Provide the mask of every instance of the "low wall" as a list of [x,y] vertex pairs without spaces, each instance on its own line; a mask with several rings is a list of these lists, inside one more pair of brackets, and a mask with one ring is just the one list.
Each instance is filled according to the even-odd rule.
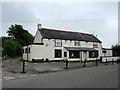
[[108,62],[113,60],[114,61],[118,61],[116,60],[120,59],[120,57],[116,56],[118,57],[102,57],[102,62],[106,62],[106,58]]

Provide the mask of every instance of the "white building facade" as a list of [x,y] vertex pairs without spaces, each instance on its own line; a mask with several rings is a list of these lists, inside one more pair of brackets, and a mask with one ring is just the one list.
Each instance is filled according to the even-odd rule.
[[[70,61],[84,61],[85,59],[89,61],[92,60],[100,59],[101,56],[104,56],[102,45],[102,42],[93,35],[91,34],[87,34],[78,32],[74,32],[66,31],[56,30],[43,28],[42,29],[40,25],[38,25],[38,29],[35,36],[34,42],[28,45],[23,47],[23,59],[28,61],[39,60],[50,60],[48,61],[57,60],[66,60],[66,59]],[[112,51],[109,51],[105,54],[108,56],[112,56]]]

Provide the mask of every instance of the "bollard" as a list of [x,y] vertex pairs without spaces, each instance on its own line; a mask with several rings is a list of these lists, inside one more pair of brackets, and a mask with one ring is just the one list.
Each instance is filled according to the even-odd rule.
[[23,66],[21,74],[22,73],[26,73],[25,70],[25,60],[23,60]]
[[119,59],[117,59],[117,64],[119,64]]
[[114,63],[114,59],[112,59],[112,66]]
[[98,62],[96,58],[96,66],[98,66]]
[[85,58],[83,67],[87,66],[86,65],[86,60]]
[[107,58],[106,60],[106,64],[104,65],[107,65]]
[[66,68],[64,69],[68,69],[68,59],[66,59]]

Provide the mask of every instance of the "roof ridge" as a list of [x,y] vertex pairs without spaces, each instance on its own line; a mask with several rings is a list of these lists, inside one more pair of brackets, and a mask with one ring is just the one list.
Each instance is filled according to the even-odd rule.
[[93,35],[91,34],[79,32],[70,31],[64,30],[60,30],[56,29],[58,30],[54,29],[42,28],[40,29],[46,30],[57,31],[66,32],[71,33],[69,32],[74,33],[78,33],[82,34]]

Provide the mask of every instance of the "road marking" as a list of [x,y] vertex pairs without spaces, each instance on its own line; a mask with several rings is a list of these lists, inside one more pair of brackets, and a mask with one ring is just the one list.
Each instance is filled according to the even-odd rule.
[[0,79],[1,82],[3,80],[1,79]]
[[19,78],[26,77],[28,76],[25,75],[23,76],[18,76]]
[[37,76],[37,74],[32,74],[34,75],[29,75],[32,76]]
[[3,79],[8,80],[15,79],[15,77],[9,76],[5,77],[3,77]]

